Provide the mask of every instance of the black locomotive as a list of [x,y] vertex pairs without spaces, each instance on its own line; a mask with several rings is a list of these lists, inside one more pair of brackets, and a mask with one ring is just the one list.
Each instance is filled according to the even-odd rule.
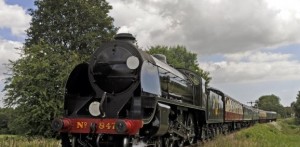
[[[52,121],[52,128],[61,133],[62,143],[62,147],[75,146],[133,146],[138,145],[143,146],[181,146],[193,144],[198,140],[203,140],[212,137],[217,134],[232,130],[238,127],[248,125],[257,121],[253,119],[247,120],[243,118],[243,109],[241,119],[226,119],[226,117],[235,117],[234,113],[239,111],[227,111],[227,100],[233,100],[217,89],[205,87],[205,80],[193,72],[185,69],[175,69],[166,63],[166,57],[163,55],[150,55],[143,51],[137,48],[135,39],[131,34],[123,33],[116,36],[114,41],[103,43],[92,56],[89,63],[83,63],[76,66],[70,75],[66,87],[66,91],[64,105],[64,117]],[[247,115],[251,115],[258,111],[247,111]]]

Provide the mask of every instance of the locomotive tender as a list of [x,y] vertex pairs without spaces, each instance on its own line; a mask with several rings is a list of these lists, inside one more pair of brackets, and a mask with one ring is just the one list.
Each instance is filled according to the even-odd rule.
[[[77,65],[71,73],[67,82],[64,103],[64,118],[53,119],[52,126],[53,129],[60,132],[63,147],[76,146],[124,146],[124,147],[142,144],[149,146],[162,146],[166,147],[173,146],[181,146],[193,144],[198,140],[204,140],[221,133],[225,133],[229,131],[253,124],[261,118],[264,122],[269,121],[267,113],[272,113],[272,120],[276,120],[276,113],[255,109],[242,104],[217,89],[205,86],[205,80],[193,72],[185,69],[176,69],[167,64],[165,56],[161,55],[150,55],[136,47],[135,43],[135,39],[131,34],[123,33],[116,36],[114,41],[103,43],[95,52],[88,63],[84,63]],[[266,115],[261,114],[258,112],[265,112]]]

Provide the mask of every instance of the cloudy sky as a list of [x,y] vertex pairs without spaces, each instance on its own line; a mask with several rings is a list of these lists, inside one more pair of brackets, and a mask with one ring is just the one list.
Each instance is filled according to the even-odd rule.
[[[145,50],[154,45],[184,45],[191,51],[198,54],[199,67],[210,72],[212,77],[211,86],[219,88],[228,94],[244,103],[258,99],[262,95],[274,94],[280,97],[282,105],[289,106],[295,99],[300,87],[300,1],[296,0],[221,0],[146,0],[108,0],[114,9],[109,13],[115,20],[115,26],[121,27],[120,32],[126,32],[133,33],[136,37],[140,46]],[[18,57],[14,48],[22,45],[27,35],[23,32],[29,25],[31,19],[26,10],[33,7],[33,0],[0,0],[0,79],[4,78],[3,73],[7,71],[2,64],[7,62],[8,59],[16,60]],[[3,79],[0,83],[0,90],[3,89]],[[4,93],[0,93],[1,98]]]

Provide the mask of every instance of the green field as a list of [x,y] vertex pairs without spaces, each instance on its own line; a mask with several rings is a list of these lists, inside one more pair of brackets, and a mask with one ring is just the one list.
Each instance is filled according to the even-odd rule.
[[279,120],[279,121],[266,124],[258,124],[254,126],[231,134],[227,136],[220,136],[215,139],[204,144],[204,147],[300,147],[300,126],[294,125],[294,119],[287,119],[283,120]]

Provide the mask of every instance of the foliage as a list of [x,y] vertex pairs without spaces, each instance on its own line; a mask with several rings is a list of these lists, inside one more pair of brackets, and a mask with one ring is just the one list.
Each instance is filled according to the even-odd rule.
[[193,53],[189,51],[183,46],[179,46],[179,45],[172,47],[163,46],[157,45],[159,46],[152,46],[147,52],[151,54],[162,54],[166,56],[167,58],[167,63],[177,68],[184,68],[188,69],[197,73],[206,80],[207,84],[211,79],[210,75],[209,77],[209,72],[203,71],[205,70],[200,69],[197,60],[197,54]]
[[[52,45],[60,45],[65,50],[77,50],[81,54],[85,54],[89,55],[104,41],[110,40],[114,36],[116,32],[116,28],[112,25],[113,18],[108,16],[108,12],[112,7],[104,0],[41,0],[43,1],[36,0],[35,3],[38,9],[31,9],[29,10],[32,17],[32,20],[30,28],[27,31],[28,38],[25,44],[28,47],[34,44],[38,44],[41,39],[45,42]],[[61,48],[53,49],[58,52],[62,51]]]
[[292,107],[283,107],[285,108],[286,116],[288,117],[292,117],[292,115],[294,112]]
[[300,125],[300,92],[299,90],[296,98],[296,101],[292,103],[292,106],[294,110],[296,119],[297,119],[297,121]]
[[0,108],[0,134],[8,134],[12,133],[8,126],[9,126],[9,123],[14,119],[13,114],[14,116],[14,109],[12,108]]
[[262,96],[256,101],[256,105],[254,105],[260,109],[267,111],[274,111],[278,113],[281,117],[286,117],[286,113],[285,109],[280,103],[280,98],[277,96],[272,94],[270,95],[266,95]]
[[25,48],[23,51],[29,53],[22,58],[15,62],[12,62],[12,67],[13,77],[6,81],[10,83],[5,88],[7,92],[7,98],[3,101],[8,105],[16,105],[18,106],[15,111],[15,115],[19,117],[12,122],[9,127],[10,127],[12,131],[18,134],[34,135],[37,134],[46,136],[51,134],[50,131],[50,123],[53,118],[60,116],[63,105],[62,100],[64,93],[65,80],[74,65],[81,61],[80,60],[78,55],[72,52],[58,54],[53,51],[51,46],[42,42],[41,44],[33,45],[29,48]]
[[6,106],[16,106],[15,115],[17,118],[9,124],[9,128],[15,133],[19,134],[34,135],[52,136],[53,132],[51,132],[50,125],[51,121],[62,114],[64,88],[68,75],[76,64],[86,61],[91,53],[96,49],[101,42],[112,38],[116,31],[112,24],[113,19],[107,15],[111,7],[103,0],[76,1],[64,0],[55,0],[51,1],[47,0],[39,1],[35,1],[37,9],[29,11],[32,16],[32,22],[30,27],[27,31],[28,38],[25,43],[23,50],[22,48],[21,58],[16,61],[11,61],[10,65],[11,77],[7,78],[5,87],[6,95],[4,102]]

